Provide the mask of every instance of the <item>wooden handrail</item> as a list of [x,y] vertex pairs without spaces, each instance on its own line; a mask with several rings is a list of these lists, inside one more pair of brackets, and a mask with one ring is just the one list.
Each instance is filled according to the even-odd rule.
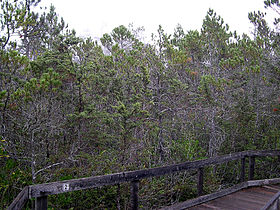
[[209,165],[215,164],[219,164],[230,161],[239,159],[247,156],[247,152],[241,152],[207,159],[188,162],[166,166],[147,169],[132,171],[118,173],[106,175],[85,178],[68,180],[64,181],[54,182],[44,184],[32,185],[30,187],[30,198],[63,193],[68,192],[86,189],[108,185],[113,185],[125,182],[130,182],[136,180],[165,175],[188,170],[202,168]]
[[29,198],[29,186],[24,187],[23,189],[17,196],[12,203],[8,208],[8,210],[15,210],[22,209],[28,200]]
[[[203,190],[203,168],[210,165],[222,163],[241,159],[242,166],[241,167],[241,178],[244,182],[245,170],[245,158],[250,157],[249,166],[249,180],[253,179],[254,171],[255,157],[266,156],[280,156],[280,150],[267,150],[265,151],[246,151],[200,160],[165,166],[147,169],[117,173],[113,174],[92,177],[77,179],[55,182],[33,185],[28,187],[29,194],[29,198],[36,198],[36,206],[46,206],[47,200],[48,195],[58,194],[68,192],[93,188],[102,186],[119,184],[125,182],[131,182],[131,195],[134,196],[131,200],[133,202],[138,202],[138,193],[134,192],[138,190],[138,184],[139,180],[163,175],[172,174],[176,172],[180,172],[192,169],[199,169],[198,186],[197,186],[199,194],[202,194]],[[134,203],[132,206],[139,206]]]
[[279,209],[280,205],[280,191],[278,191],[270,200],[267,204],[266,202],[266,205],[263,206],[261,210]]

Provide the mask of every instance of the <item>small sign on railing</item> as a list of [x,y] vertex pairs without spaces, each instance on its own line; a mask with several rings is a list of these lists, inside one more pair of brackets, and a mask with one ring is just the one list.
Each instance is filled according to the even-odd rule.
[[69,185],[70,184],[67,183],[63,184],[63,188],[62,189],[64,192],[69,191]]

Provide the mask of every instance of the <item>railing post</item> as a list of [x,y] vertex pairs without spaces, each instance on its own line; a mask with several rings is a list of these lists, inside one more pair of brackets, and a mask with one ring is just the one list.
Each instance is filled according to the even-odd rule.
[[41,197],[37,197],[35,203],[35,210],[47,210],[47,196],[43,196]]
[[203,182],[204,172],[204,168],[202,167],[198,169],[198,175],[197,190],[198,196],[204,195],[203,194]]
[[255,156],[250,156],[249,161],[249,178],[247,179],[252,180],[254,179],[254,175],[255,161]]
[[246,157],[243,157],[241,160],[241,168],[240,181],[243,182],[245,181],[245,171]]
[[117,209],[120,210],[121,209],[120,202],[121,197],[120,188],[120,183],[118,183],[117,186]]
[[131,182],[130,195],[131,204],[130,205],[132,210],[138,210],[138,200],[139,184],[139,180],[135,180]]

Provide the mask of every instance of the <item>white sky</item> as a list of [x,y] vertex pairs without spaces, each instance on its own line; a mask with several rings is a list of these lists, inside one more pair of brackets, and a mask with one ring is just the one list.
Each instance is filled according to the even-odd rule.
[[100,37],[105,33],[110,33],[112,29],[120,25],[128,26],[130,22],[136,27],[144,26],[146,37],[150,38],[151,33],[156,33],[159,25],[161,24],[167,33],[173,33],[176,26],[180,24],[185,31],[197,29],[200,30],[202,25],[203,20],[209,8],[213,9],[224,19],[225,23],[228,23],[231,31],[235,30],[240,34],[245,33],[249,34],[253,26],[249,23],[248,16],[248,12],[264,10],[264,0],[78,0],[42,0],[40,6],[53,4],[56,8],[57,13],[69,24],[70,28],[74,28],[80,36]]

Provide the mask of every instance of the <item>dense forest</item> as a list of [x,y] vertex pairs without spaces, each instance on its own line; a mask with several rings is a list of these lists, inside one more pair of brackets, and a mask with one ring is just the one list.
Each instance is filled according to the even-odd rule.
[[[0,201],[0,209],[6,208],[25,185],[107,174],[124,171],[149,168],[247,150],[264,149],[280,149],[280,22],[280,7],[279,0],[265,0],[264,5],[268,13],[276,14],[274,23],[270,25],[266,20],[266,14],[262,12],[250,12],[248,16],[254,29],[251,35],[240,35],[232,31],[219,15],[212,8],[207,12],[200,30],[185,31],[179,24],[175,29],[173,34],[167,34],[161,25],[148,43],[142,42],[141,31],[144,29],[121,25],[105,35],[99,40],[78,37],[74,30],[70,30],[65,22],[56,12],[54,6],[39,13],[34,9],[39,7],[40,0],[1,0],[0,25]],[[153,207],[166,205],[195,196],[195,180],[194,171],[143,181],[140,188],[140,207],[148,209]],[[120,185],[53,196],[49,197],[49,208],[54,209],[124,209],[128,207],[129,185]],[[234,183],[238,178],[234,165],[225,165],[218,168],[209,169],[207,180],[208,191],[223,187],[226,183]],[[262,172],[272,176],[276,172],[273,165]]]

